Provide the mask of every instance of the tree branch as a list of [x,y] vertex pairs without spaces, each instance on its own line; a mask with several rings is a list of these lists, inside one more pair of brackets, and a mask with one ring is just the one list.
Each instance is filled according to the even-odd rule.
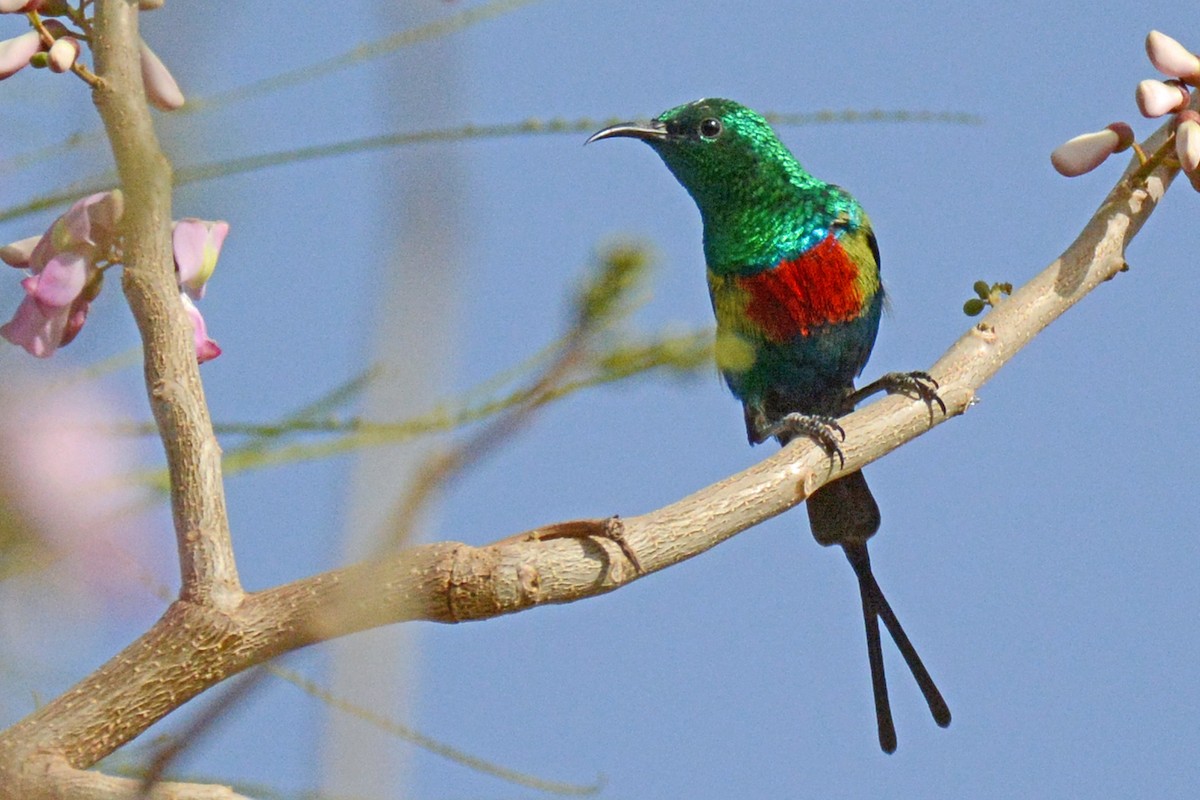
[[48,757],[38,760],[51,786],[33,793],[21,795],[24,800],[251,800],[226,786],[171,782],[159,782],[147,791],[142,791],[142,782],[134,779],[115,777],[92,771],[76,769],[70,766],[61,758]]
[[182,575],[181,598],[231,609],[241,601],[242,593],[232,549],[221,476],[220,448],[214,435],[200,379],[190,324],[180,302],[171,246],[171,168],[158,143],[144,92],[140,70],[137,4],[134,0],[105,0],[96,5],[94,54],[100,82],[93,96],[110,141],[126,201],[122,227],[124,246],[122,285],[141,334],[144,353],[144,372],[150,403],[164,445],[171,482],[171,500]]
[[[797,505],[823,484],[860,468],[971,406],[979,389],[1034,336],[1103,281],[1112,278],[1124,265],[1123,251],[1153,211],[1178,171],[1167,158],[1148,171],[1133,163],[1073,244],[1042,272],[965,333],[929,371],[939,380],[947,416],[905,397],[887,397],[843,419],[845,464],[833,462],[816,444],[800,438],[758,464],[664,508],[632,518],[559,523],[476,548],[451,541],[415,547],[385,559],[355,565],[249,595],[237,606],[208,602],[210,597],[180,598],[146,634],[63,695],[0,735],[0,799],[67,796],[45,788],[50,769],[82,770],[96,762],[193,697],[230,676],[287,651],[378,625],[418,619],[449,623],[497,616],[548,603],[564,603],[608,592],[636,578],[697,555],[741,531]],[[154,402],[165,431],[195,437],[197,419],[186,414],[204,412],[195,369],[183,370],[179,327],[162,307],[170,278],[159,259],[157,271],[140,266],[130,296],[145,304],[148,373],[187,387]],[[183,444],[167,435],[169,454],[194,468],[216,454],[194,440]],[[646,571],[637,574],[611,537],[615,525]],[[131,235],[159,236],[165,215],[152,226],[142,217],[130,224]],[[199,507],[182,503],[175,518],[212,522]],[[1144,146],[1152,152],[1163,146],[1171,133],[1165,125]],[[163,208],[139,194],[140,214]],[[173,479],[195,479],[198,473],[173,472]],[[204,796],[185,788],[178,797]]]

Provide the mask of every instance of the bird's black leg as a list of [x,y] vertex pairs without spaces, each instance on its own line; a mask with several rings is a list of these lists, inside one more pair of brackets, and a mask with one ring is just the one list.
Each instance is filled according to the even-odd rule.
[[[945,701],[878,584],[872,572],[865,543],[843,544],[843,548],[858,578],[866,607],[868,594],[872,607],[884,623],[901,653],[925,699],[935,722],[941,727],[947,727],[951,721],[951,713]],[[883,730],[881,726],[880,737],[882,742]],[[882,675],[882,664],[879,671]]]
[[882,750],[887,753],[893,753],[897,747],[897,739],[891,712],[882,652],[878,612],[870,579],[871,573],[866,543],[856,542],[842,546],[858,578],[876,713],[879,743]]
[[938,405],[943,415],[947,413],[946,405],[936,392],[940,385],[929,373],[921,371],[887,373],[875,381],[849,395],[845,400],[847,410],[852,410],[856,405],[872,395],[882,391],[891,394],[902,394],[922,400],[932,409],[934,404]]

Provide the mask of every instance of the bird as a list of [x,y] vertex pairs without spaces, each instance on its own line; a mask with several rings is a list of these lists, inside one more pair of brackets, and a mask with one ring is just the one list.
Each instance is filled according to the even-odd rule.
[[[832,457],[843,458],[839,443],[845,434],[837,420],[864,398],[879,391],[900,392],[946,408],[937,393],[937,382],[925,372],[891,373],[858,390],[854,385],[872,352],[885,302],[877,241],[866,212],[848,192],[807,172],[760,114],[730,99],[706,98],[671,108],[649,122],[626,122],[599,129],[586,143],[623,137],[640,140],[652,148],[695,201],[703,222],[703,247],[711,301],[716,320],[715,360],[726,385],[743,406],[747,436],[752,446],[774,438],[782,445],[801,435],[813,439]],[[856,575],[865,625],[880,747],[889,754],[898,746],[887,690],[878,622],[882,620],[913,675],[938,726],[947,727],[951,719],[949,708],[876,581],[866,543],[880,529],[880,510],[860,470],[823,485],[805,500],[812,534],[821,545],[840,545]]]

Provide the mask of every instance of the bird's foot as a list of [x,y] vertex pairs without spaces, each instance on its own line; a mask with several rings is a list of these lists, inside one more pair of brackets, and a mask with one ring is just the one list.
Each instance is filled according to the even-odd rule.
[[798,436],[804,436],[816,442],[831,458],[836,456],[843,467],[845,460],[839,443],[845,440],[845,432],[834,416],[810,415],[793,412],[783,416],[769,425],[763,432],[765,438],[775,436],[787,441]]
[[851,394],[846,400],[849,411],[866,398],[881,391],[891,394],[901,394],[921,400],[932,410],[935,403],[945,416],[948,408],[938,394],[939,383],[928,373],[923,371],[913,371],[909,372],[893,372],[887,373],[875,381]]

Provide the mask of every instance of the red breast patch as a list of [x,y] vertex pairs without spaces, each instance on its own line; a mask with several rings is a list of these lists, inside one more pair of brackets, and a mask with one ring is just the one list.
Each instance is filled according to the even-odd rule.
[[820,243],[794,259],[782,261],[775,267],[753,275],[737,277],[737,284],[749,297],[746,309],[747,316],[762,329],[771,340],[781,342],[790,340],[799,334],[808,335],[814,327],[852,320],[861,312],[862,298],[856,283],[858,270],[834,235],[829,235]]

